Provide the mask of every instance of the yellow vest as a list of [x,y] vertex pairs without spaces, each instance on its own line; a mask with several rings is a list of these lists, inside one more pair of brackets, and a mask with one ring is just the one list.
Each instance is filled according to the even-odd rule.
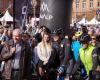
[[77,32],[76,31],[75,36],[80,37],[82,34],[82,32]]
[[92,60],[92,52],[94,48],[92,45],[89,45],[87,49],[80,48],[79,52],[80,54],[80,58],[82,62],[85,67],[87,74],[88,76],[89,74],[90,69],[91,70],[93,65]]

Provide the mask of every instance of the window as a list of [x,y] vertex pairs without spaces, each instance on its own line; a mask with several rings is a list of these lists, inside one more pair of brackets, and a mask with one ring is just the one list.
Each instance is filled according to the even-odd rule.
[[90,0],[90,9],[94,8],[93,7],[93,0]]
[[83,0],[82,3],[82,10],[85,11],[86,9],[86,0]]
[[96,10],[96,16],[99,20],[100,16],[100,10],[98,10],[100,9]]
[[98,0],[97,6],[100,8],[100,0]]
[[76,10],[80,9],[79,8],[79,4],[80,0],[76,0]]

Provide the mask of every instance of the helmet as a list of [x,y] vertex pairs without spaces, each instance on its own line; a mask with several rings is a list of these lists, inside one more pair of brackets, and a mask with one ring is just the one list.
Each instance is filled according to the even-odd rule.
[[62,67],[59,67],[57,71],[60,73],[64,73],[64,66],[60,66]]
[[84,43],[88,43],[90,40],[90,36],[88,35],[84,35],[86,36],[81,37],[80,42],[82,43],[86,42]]
[[59,36],[61,33],[62,35],[62,33],[61,29],[56,29],[58,30],[54,30],[52,34],[54,36]]

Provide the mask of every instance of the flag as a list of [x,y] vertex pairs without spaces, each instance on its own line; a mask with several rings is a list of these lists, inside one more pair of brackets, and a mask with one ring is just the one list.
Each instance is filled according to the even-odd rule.
[[19,0],[21,1],[17,0],[13,0],[15,1],[14,4],[14,15],[15,23],[16,21],[15,27],[18,27],[23,28],[25,25],[27,18],[28,14],[28,10],[30,9],[28,9],[30,5],[30,1],[32,0]]

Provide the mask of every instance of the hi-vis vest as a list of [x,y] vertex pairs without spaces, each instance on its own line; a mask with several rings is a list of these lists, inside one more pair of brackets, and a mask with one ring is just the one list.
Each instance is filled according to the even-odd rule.
[[82,62],[85,67],[87,74],[88,76],[89,74],[89,72],[92,68],[93,63],[92,62],[92,52],[94,48],[92,45],[89,45],[87,49],[80,48],[79,53],[80,51],[80,58]]
[[82,32],[77,32],[76,31],[75,36],[80,37],[82,34]]

